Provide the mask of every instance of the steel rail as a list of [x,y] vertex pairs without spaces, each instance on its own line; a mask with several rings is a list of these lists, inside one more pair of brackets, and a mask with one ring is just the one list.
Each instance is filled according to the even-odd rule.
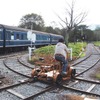
[[26,75],[14,70],[7,65],[6,62],[7,59],[3,60],[4,65],[9,69],[14,72],[20,75],[28,78],[33,78],[30,76]]
[[30,96],[25,98],[25,99],[22,100],[28,100],[32,99],[37,96],[46,92],[55,87],[53,86],[48,86],[47,88],[42,90],[42,91]]
[[23,65],[27,67],[28,68],[33,69],[35,68],[33,68],[30,66],[29,66],[21,61],[20,59],[22,58],[20,57],[16,59],[18,60],[18,62]]
[[73,78],[76,80],[87,82],[89,82],[95,84],[99,84],[100,86],[100,82],[96,81],[88,80],[83,78],[77,77]]
[[76,77],[84,73],[94,67],[100,60],[100,57],[97,61],[97,63],[96,61],[93,65],[82,72],[74,76]]
[[80,60],[82,61],[77,62],[74,64],[71,65],[74,66],[75,66],[80,63],[84,61],[90,57],[91,57],[92,54],[89,55],[85,57],[83,58],[85,59]]
[[[80,61],[75,63],[76,64],[72,64],[72,66],[74,66],[82,62],[90,57],[92,57],[90,56],[95,54],[91,53],[87,56],[85,57],[84,58],[84,59]],[[98,53],[98,54],[95,55],[100,55],[100,51],[98,51],[98,50],[93,44],[93,46]]]
[[97,94],[85,91],[78,89],[74,88],[64,85],[59,85],[65,89],[69,89],[75,91],[80,92],[84,94],[96,96],[99,96],[100,98],[100,94]]
[[4,59],[4,58],[17,56],[20,54],[22,55],[26,53],[24,52],[20,53],[15,54],[17,53],[12,54],[8,54],[6,55],[5,53],[5,56],[0,55],[0,59]]
[[0,59],[4,59],[5,58],[17,56],[18,55],[13,54],[15,55],[12,55],[0,56]]
[[[86,94],[97,96],[99,96],[100,98],[100,95],[98,94],[93,93],[84,91],[79,89],[74,88],[67,86],[63,85],[59,85],[62,87],[66,89],[68,89],[72,90]],[[100,84],[99,82],[96,82],[83,79],[78,78],[76,77],[84,73],[96,65],[100,60],[99,58],[95,64],[94,64],[89,68],[79,74],[76,75],[74,79],[77,80],[89,82],[97,84]],[[49,91],[49,90],[54,88],[54,85],[50,86],[45,89],[44,89],[41,91],[31,96],[27,97],[26,97],[22,100],[28,100],[35,97],[48,91]],[[3,61],[4,65],[11,70],[15,72],[17,71],[12,70],[14,69],[9,68],[9,66],[7,66],[6,61],[7,60]],[[85,59],[80,62],[80,63],[90,57],[92,55],[89,55],[89,56],[85,58]],[[21,75],[22,75],[26,77],[27,76],[22,74],[18,72],[17,73]],[[28,67],[29,66],[25,64],[24,66]],[[18,59],[21,64],[23,63]],[[75,65],[79,64],[79,62],[76,64],[74,64],[75,67]],[[28,76],[28,78],[32,78],[30,77]],[[16,84],[15,86],[17,86]],[[24,84],[24,83],[23,82],[23,84]],[[13,87],[13,86],[12,85],[12,87]],[[9,86],[9,88],[10,88],[10,87]]]
[[[74,79],[77,80],[87,82],[94,84],[96,84],[100,85],[100,82],[88,80],[80,78],[78,76],[84,73],[95,66],[100,60],[100,57],[93,65],[84,71],[76,75],[75,75]],[[95,93],[93,93],[86,91],[75,88],[72,87],[67,85],[59,84],[59,85],[65,89],[69,89],[72,90],[83,93],[84,94],[92,95],[95,96],[99,96],[100,98],[100,95]],[[90,56],[89,54],[89,56],[88,56],[82,60],[77,63],[73,64],[73,66],[74,66],[84,61],[88,58],[91,57],[92,54],[93,56],[92,52]],[[99,53],[98,50],[97,52]],[[75,84],[77,84],[76,82]],[[95,49],[96,49],[96,48],[95,47]]]
[[[100,95],[98,94],[93,93],[85,91],[78,89],[67,86],[63,85],[60,85],[61,87],[72,90],[86,94],[90,95],[99,96],[100,98]],[[96,63],[91,66],[91,67],[87,69],[83,72],[75,76],[75,80],[86,81],[84,82],[89,82],[97,84],[100,84],[100,82],[96,82],[82,79],[76,78],[76,76],[80,76],[79,75],[84,73],[96,65],[100,60],[99,58]],[[38,93],[24,99],[22,100],[28,100],[37,96],[44,93],[45,92],[53,88],[54,86],[50,87],[47,87],[49,88],[45,89]],[[76,64],[75,62],[74,66],[89,58],[91,55],[90,55],[86,57],[84,57],[86,58],[82,60]]]
[[[0,92],[1,91],[11,88],[24,84],[29,83],[30,81],[30,83],[34,81],[32,80],[27,79],[27,80],[24,81],[19,83],[16,83],[12,85],[5,86],[0,88]],[[35,80],[34,82],[36,82]]]
[[94,47],[100,56],[100,50],[97,49],[95,45]]

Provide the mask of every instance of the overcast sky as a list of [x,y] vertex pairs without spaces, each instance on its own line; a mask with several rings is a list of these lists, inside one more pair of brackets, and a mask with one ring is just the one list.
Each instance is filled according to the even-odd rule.
[[[53,21],[58,22],[58,18],[56,14],[54,13],[56,13],[60,16],[64,18],[65,10],[66,6],[67,6],[66,2],[71,2],[71,0],[0,0],[0,24],[12,25],[16,26],[18,25],[20,20],[24,15],[33,13],[41,15],[43,19],[44,20],[46,25],[55,25],[51,22]],[[90,25],[100,24],[100,0],[76,0],[75,8],[78,10],[81,10],[88,11],[88,15],[86,19],[85,24]]]

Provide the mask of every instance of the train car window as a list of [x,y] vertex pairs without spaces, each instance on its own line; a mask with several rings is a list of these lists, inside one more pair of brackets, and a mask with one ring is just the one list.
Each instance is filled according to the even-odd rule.
[[24,34],[24,40],[27,40],[27,34]]
[[0,41],[1,39],[1,31],[0,33]]
[[48,40],[48,36],[45,36],[45,40]]
[[38,35],[38,40],[40,40],[40,35]]
[[47,36],[44,36],[44,40],[47,40]]
[[0,40],[2,40],[2,35],[3,31],[4,30],[0,29]]
[[48,40],[50,40],[50,37],[48,37]]
[[6,31],[6,40],[10,40],[11,31],[10,33],[10,31]]
[[24,38],[23,34],[21,34],[21,38],[23,41]]
[[14,34],[15,33],[11,32],[11,40],[14,40]]
[[41,40],[40,35],[37,34],[36,36],[36,40],[40,40],[40,38]]
[[1,39],[1,30],[0,32],[0,41]]
[[54,40],[54,37],[52,37],[52,40]]
[[41,39],[42,40],[48,40],[48,36],[43,35]]
[[19,34],[16,34],[16,39],[19,40],[20,38],[19,39]]
[[1,41],[2,32],[0,30],[0,39]]
[[39,38],[41,39],[39,40],[43,40],[41,34]]
[[25,34],[23,34],[23,40],[27,40],[27,35]]
[[39,36],[39,40],[42,40],[42,36],[40,34]]
[[38,35],[36,33],[36,40],[38,40]]
[[45,40],[45,36],[41,36],[41,40]]
[[51,40],[50,39],[47,35],[47,40]]

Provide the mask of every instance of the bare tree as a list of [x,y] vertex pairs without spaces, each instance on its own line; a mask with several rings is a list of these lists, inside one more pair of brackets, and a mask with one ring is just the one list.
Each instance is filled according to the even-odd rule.
[[[67,8],[65,9],[66,13],[66,16],[64,21],[59,15],[58,16],[57,14],[58,18],[62,21],[60,22],[59,21],[60,25],[64,28],[62,29],[65,29],[65,31],[64,35],[66,44],[68,45],[69,34],[74,28],[75,30],[75,27],[84,22],[87,15],[87,12],[85,12],[81,11],[81,12],[77,14],[77,12],[75,12],[75,0],[72,0],[71,4],[67,3]],[[62,23],[61,23],[62,22],[65,24],[64,26]]]

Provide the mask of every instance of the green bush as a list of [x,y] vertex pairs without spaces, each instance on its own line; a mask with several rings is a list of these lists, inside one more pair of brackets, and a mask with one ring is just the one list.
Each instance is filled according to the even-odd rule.
[[95,44],[93,45],[100,46],[100,41],[96,41],[98,42],[92,42]]
[[38,49],[35,50],[34,53],[39,54],[54,54],[55,45],[51,45],[43,47],[42,47]]
[[[72,48],[73,54],[73,56],[78,57],[76,56],[80,56],[79,55],[82,50],[82,48],[85,48],[86,47],[86,43],[83,43],[79,42],[75,44],[73,43],[69,43],[69,47],[67,48]],[[34,53],[39,55],[42,54],[49,54],[53,55],[54,54],[55,46],[56,45],[51,45],[43,47],[42,47],[38,49],[35,50]],[[84,54],[83,53],[83,55],[84,55]]]
[[97,79],[100,79],[100,73],[97,73],[96,76]]

